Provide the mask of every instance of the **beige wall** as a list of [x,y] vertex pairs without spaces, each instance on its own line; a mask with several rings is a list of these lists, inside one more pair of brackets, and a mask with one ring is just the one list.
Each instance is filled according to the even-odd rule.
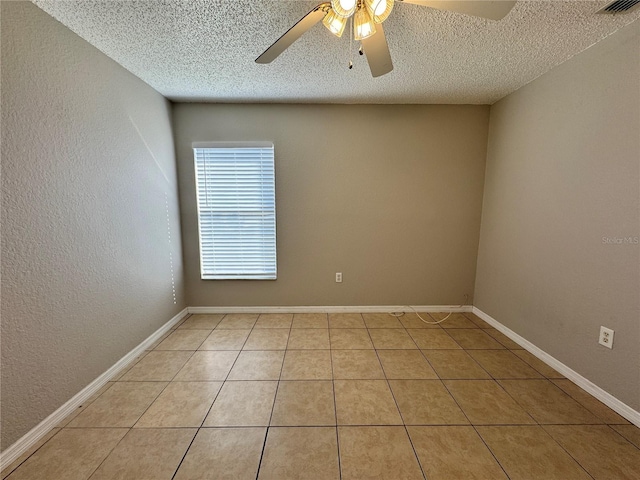
[[[640,248],[638,244],[609,244],[602,237],[637,239],[640,234],[639,188],[640,172],[640,22],[635,23],[608,38],[492,106],[481,234],[476,283],[476,305],[490,315],[633,408],[640,411]],[[597,343],[600,324],[616,331],[613,351]]]
[[[174,104],[174,128],[179,175],[187,299],[189,305],[340,305],[459,304],[473,294],[485,159],[489,107],[481,106],[241,105]],[[200,281],[198,236],[192,148],[192,141],[226,141],[259,140],[275,142],[278,269],[278,281]],[[335,283],[335,272],[343,272],[343,284]]]
[[[1,450],[5,449],[106,370],[184,307],[176,177],[169,104],[163,97],[29,2],[1,2],[2,124],[2,335]],[[170,255],[173,262],[177,296],[174,304]]]

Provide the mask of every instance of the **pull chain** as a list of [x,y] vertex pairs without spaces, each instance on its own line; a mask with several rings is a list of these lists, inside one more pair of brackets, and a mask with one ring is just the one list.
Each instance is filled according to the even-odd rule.
[[350,54],[349,64],[348,68],[351,69],[353,68],[353,51],[352,47],[353,33],[354,33],[353,28],[353,21],[351,16],[349,19],[350,26],[349,24],[349,31],[350,35],[349,42],[349,56]]

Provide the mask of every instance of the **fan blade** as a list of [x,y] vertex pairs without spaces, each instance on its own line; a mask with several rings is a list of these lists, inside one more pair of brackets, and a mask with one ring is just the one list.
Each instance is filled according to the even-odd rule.
[[272,62],[301,36],[312,27],[322,20],[327,13],[332,4],[326,2],[318,5],[294,25],[254,61],[257,63],[264,64]]
[[424,0],[398,0],[405,3],[420,5],[442,10],[446,10],[473,16],[494,20],[499,20],[505,17],[514,6],[517,1],[495,0]]
[[362,40],[362,45],[373,77],[378,77],[390,72],[393,70],[392,60],[382,25],[381,23],[376,26],[376,31],[373,35]]

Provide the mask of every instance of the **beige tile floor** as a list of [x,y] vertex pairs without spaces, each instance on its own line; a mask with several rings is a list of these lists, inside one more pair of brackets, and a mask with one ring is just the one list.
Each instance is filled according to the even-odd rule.
[[[640,479],[640,430],[473,314],[455,314],[440,325],[426,325],[411,313],[398,318],[385,314],[231,314],[190,316],[104,386],[97,394],[45,436],[33,449],[4,470],[1,476],[10,480],[185,479],[454,479],[599,479]],[[433,314],[439,320],[446,314]]]

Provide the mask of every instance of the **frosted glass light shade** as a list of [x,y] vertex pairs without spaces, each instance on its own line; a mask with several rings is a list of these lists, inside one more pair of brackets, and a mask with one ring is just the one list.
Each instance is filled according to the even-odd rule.
[[357,0],[331,0],[331,5],[334,12],[339,16],[347,18],[351,16],[355,12],[357,5]]
[[328,30],[337,37],[341,37],[344,31],[348,21],[348,17],[343,17],[339,15],[332,9],[323,19],[323,23]]
[[365,0],[366,5],[374,22],[379,24],[383,22],[388,17],[392,10],[394,5],[394,0]]
[[357,41],[367,38],[372,35],[376,32],[375,24],[367,8],[361,6],[356,12],[354,18],[354,39]]

